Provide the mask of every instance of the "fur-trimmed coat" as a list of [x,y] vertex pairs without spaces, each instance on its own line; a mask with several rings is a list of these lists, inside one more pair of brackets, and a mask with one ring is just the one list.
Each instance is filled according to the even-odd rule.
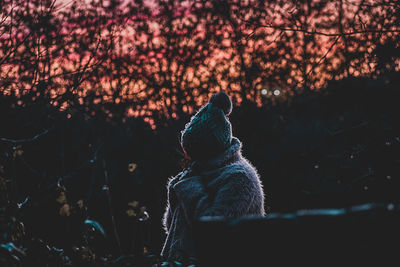
[[193,248],[191,231],[193,222],[203,216],[213,216],[236,217],[248,215],[264,215],[264,195],[262,185],[256,170],[241,154],[241,143],[238,138],[233,137],[231,146],[222,154],[206,162],[195,162],[188,168],[169,180],[167,188],[168,190],[168,202],[163,219],[163,226],[167,235],[161,254],[164,258],[182,260],[188,257],[195,257]]

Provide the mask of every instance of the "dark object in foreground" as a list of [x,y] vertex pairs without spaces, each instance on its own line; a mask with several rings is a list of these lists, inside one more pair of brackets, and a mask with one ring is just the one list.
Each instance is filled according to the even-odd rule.
[[298,266],[324,266],[332,264],[339,266],[349,266],[355,264],[354,266],[361,266],[368,263],[377,266],[388,266],[393,263],[399,263],[400,259],[397,257],[400,232],[400,204],[373,203],[339,209],[300,210],[294,213],[279,214],[274,213],[264,217],[249,217],[231,220],[227,220],[220,218],[208,218],[204,217],[195,225],[195,243],[200,266],[287,266],[294,263]]

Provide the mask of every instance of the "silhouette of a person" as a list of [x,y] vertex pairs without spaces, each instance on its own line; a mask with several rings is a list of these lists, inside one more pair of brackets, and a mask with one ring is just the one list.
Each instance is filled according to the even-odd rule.
[[192,223],[203,216],[239,217],[246,215],[264,215],[264,194],[262,185],[256,170],[252,164],[241,155],[241,142],[237,138],[232,136],[231,124],[227,118],[232,110],[232,103],[228,95],[222,91],[211,97],[208,103],[201,108],[192,118],[181,133],[181,144],[184,151],[191,160],[190,166],[168,181],[168,202],[163,219],[163,225],[167,235],[161,254],[164,258],[184,261],[189,257],[196,257],[193,245]]

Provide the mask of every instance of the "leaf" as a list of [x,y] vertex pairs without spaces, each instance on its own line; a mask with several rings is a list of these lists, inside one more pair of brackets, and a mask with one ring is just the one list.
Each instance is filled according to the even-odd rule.
[[1,185],[5,186],[6,184],[6,180],[2,177],[0,175],[0,185]]
[[129,201],[128,206],[134,207],[132,208],[137,208],[139,206],[139,202],[135,200],[130,202]]
[[129,163],[128,167],[128,171],[130,172],[134,172],[137,167],[137,164],[132,162],[133,163]]
[[60,195],[59,196],[56,200],[58,203],[63,204],[67,202],[67,201],[66,197],[65,192],[60,192]]
[[65,203],[67,204],[65,204],[60,208],[59,213],[62,216],[70,216],[71,212],[70,214],[70,208],[69,204]]
[[92,232],[96,232],[100,233],[103,237],[106,237],[105,231],[103,227],[101,226],[99,222],[92,220],[86,219],[84,223]]
[[132,209],[128,209],[126,212],[129,217],[136,216],[136,214],[134,210]]
[[83,207],[84,203],[82,199],[77,201],[77,205],[81,210]]
[[25,152],[22,150],[22,146],[21,145],[17,145],[19,146],[13,147],[13,151],[14,150],[12,154],[13,158],[17,158],[15,157],[20,156]]

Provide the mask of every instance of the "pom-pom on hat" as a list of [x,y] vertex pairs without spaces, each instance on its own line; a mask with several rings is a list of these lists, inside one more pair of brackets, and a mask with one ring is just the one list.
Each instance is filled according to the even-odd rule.
[[211,158],[221,153],[231,145],[232,137],[232,127],[226,116],[230,114],[232,110],[232,103],[229,97],[226,93],[222,91],[211,96],[209,102],[201,108],[191,119],[182,132],[181,141],[182,146],[185,151],[192,160],[198,160],[203,161]]
[[221,92],[215,94],[211,96],[209,102],[213,104],[213,106],[221,108],[224,111],[225,115],[230,115],[230,114],[232,110],[232,103],[229,97],[225,92],[221,91]]

